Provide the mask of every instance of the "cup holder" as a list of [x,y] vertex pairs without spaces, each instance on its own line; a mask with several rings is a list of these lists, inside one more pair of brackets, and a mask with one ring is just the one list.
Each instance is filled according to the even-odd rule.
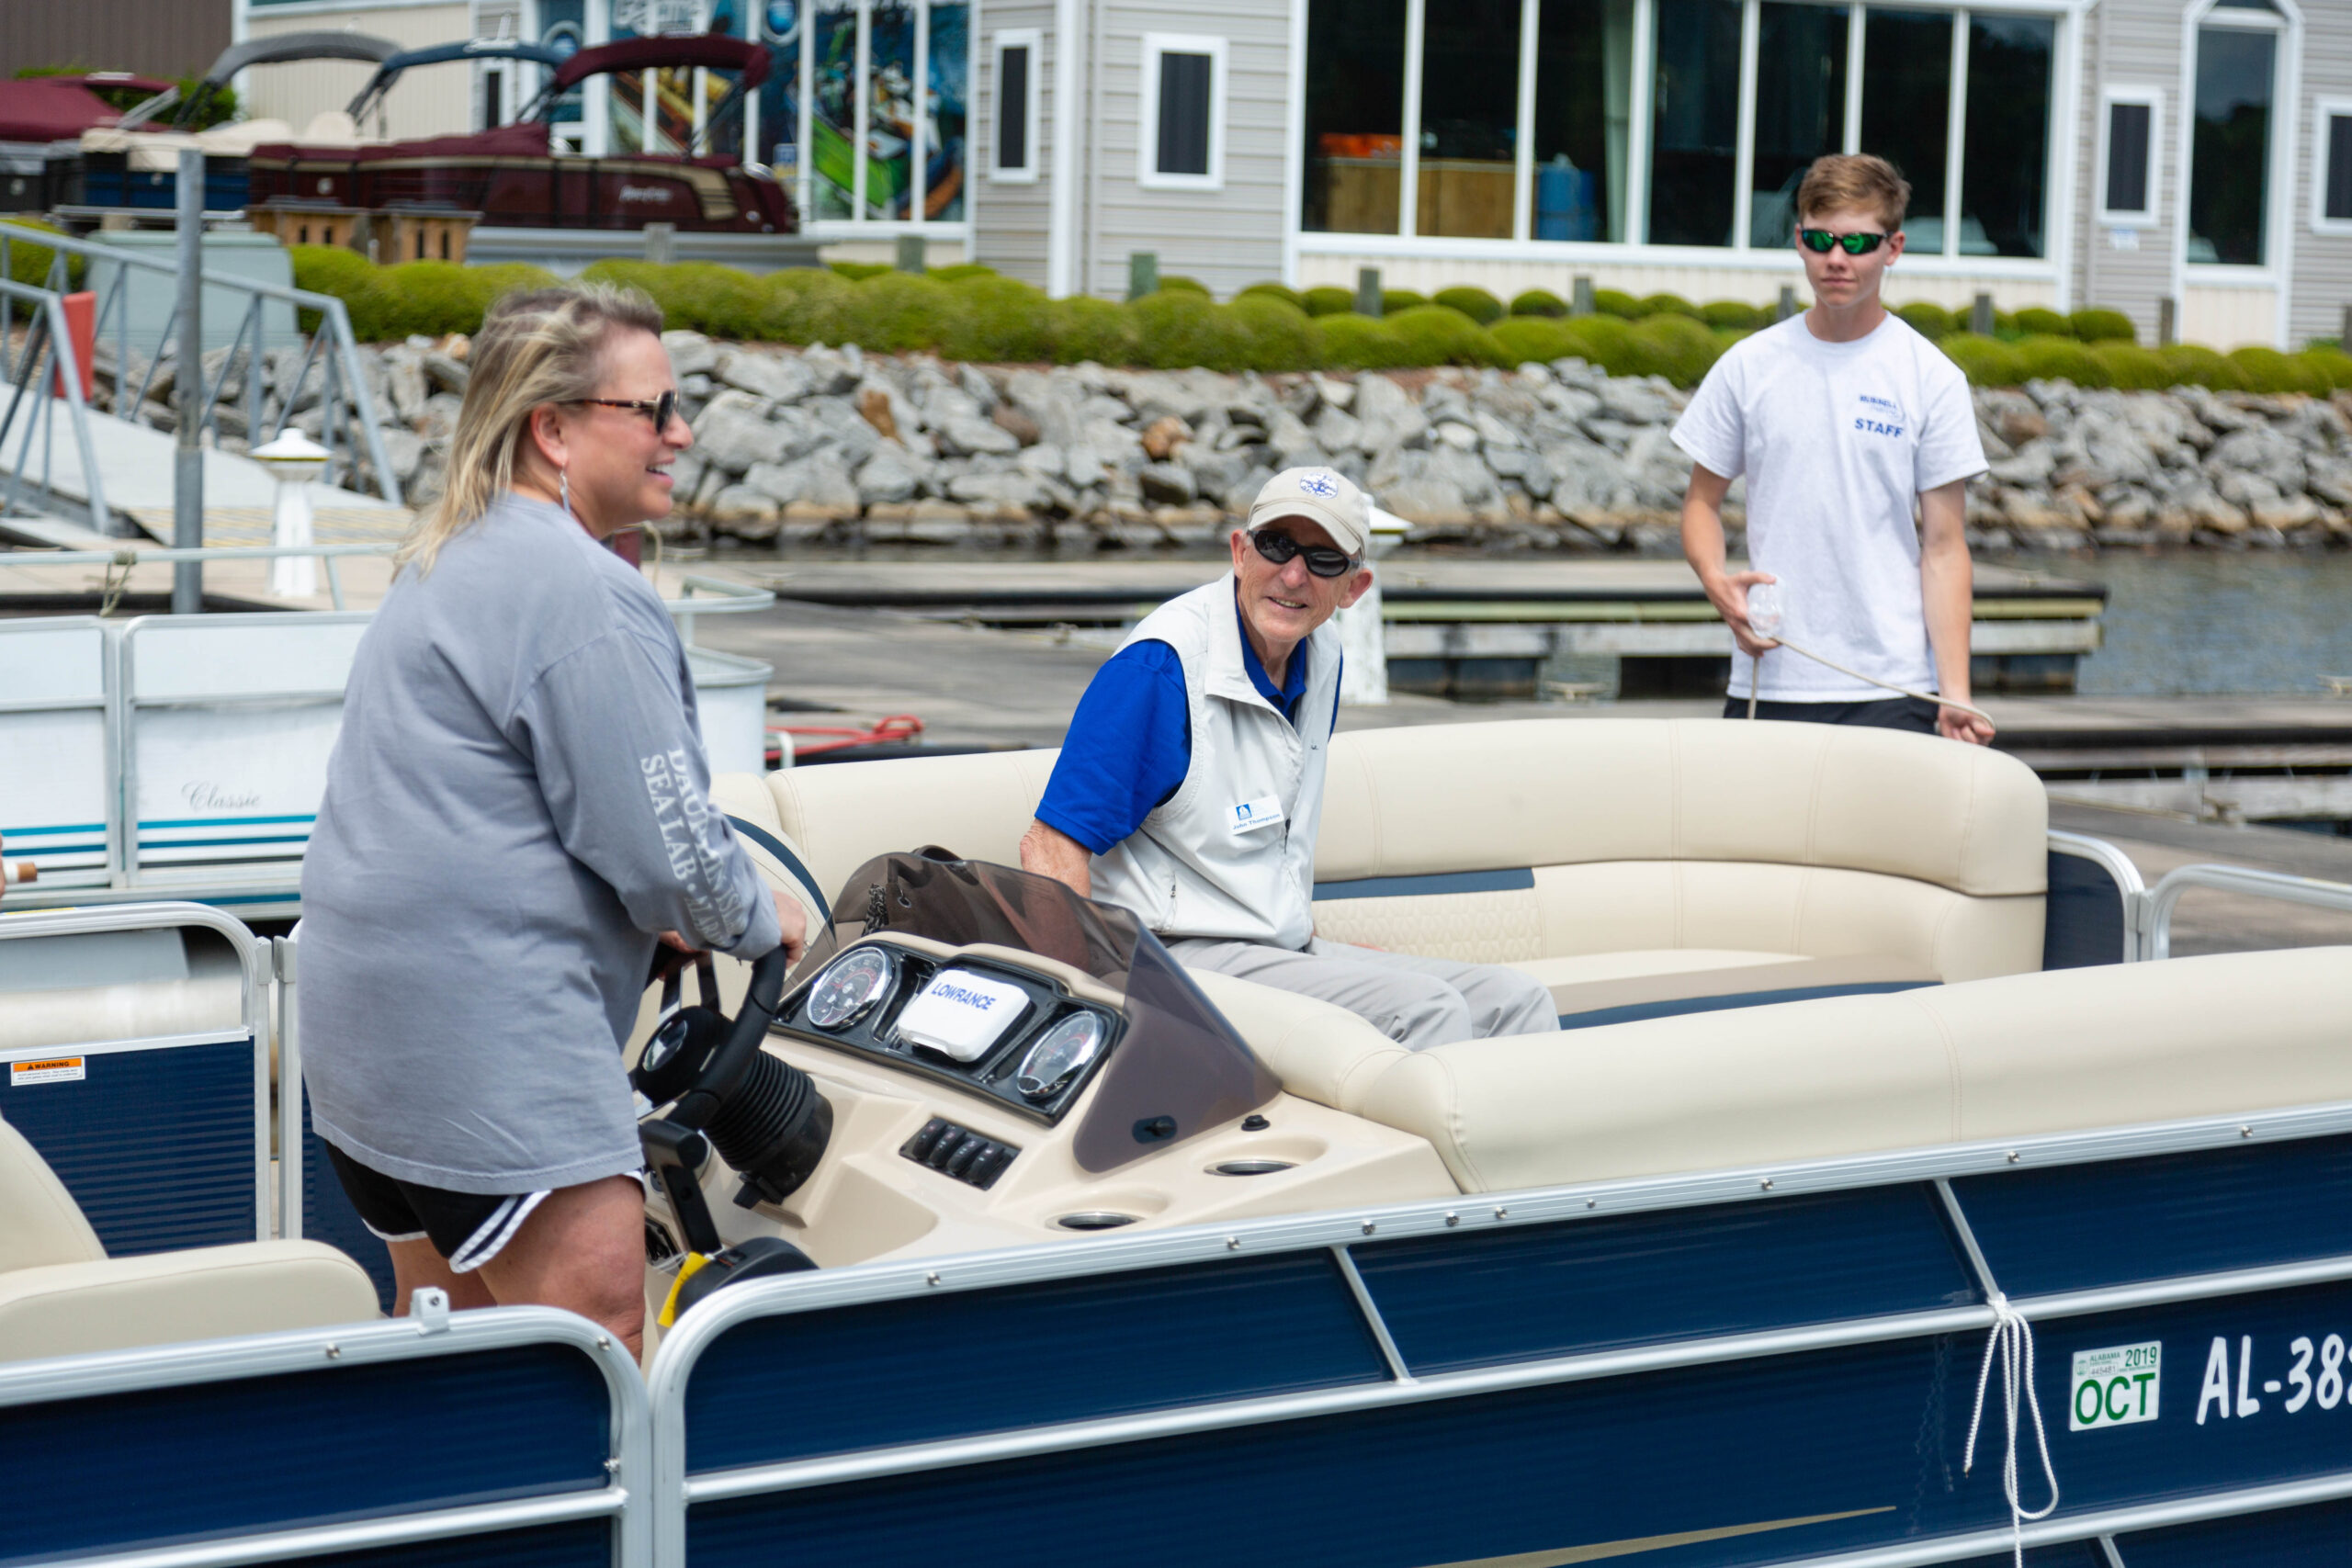
[[1227,1177],[1252,1177],[1269,1175],[1296,1168],[1295,1162],[1270,1158],[1240,1158],[1220,1161],[1208,1168],[1209,1173]]
[[1087,1211],[1065,1214],[1057,1217],[1052,1222],[1056,1227],[1070,1231],[1090,1232],[1114,1229],[1136,1223],[1137,1216],[1111,1211]]

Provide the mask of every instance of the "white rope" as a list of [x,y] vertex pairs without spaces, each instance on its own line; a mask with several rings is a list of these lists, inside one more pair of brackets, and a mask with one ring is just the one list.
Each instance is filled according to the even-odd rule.
[[1872,677],[1847,668],[1784,638],[1775,638],[1777,646],[1786,648],[1850,678],[1867,682],[1908,697],[1961,711],[1984,719],[1989,724],[1994,722],[1988,713],[1969,704],[1932,694],[1921,692]]
[[[2033,1337],[2030,1323],[1999,1292],[1993,1292],[1988,1302],[1997,1316],[1987,1340],[1965,1450],[1963,1474],[1971,1473],[1988,1386],[1997,1354],[2002,1366],[2002,1385],[2007,1423],[2007,1450],[2003,1469],[2004,1493],[2010,1507],[2016,1568],[2024,1568],[2022,1523],[2048,1518],[2059,1503],[2059,1492],[2033,1382]],[[2021,1390],[2026,1414],[2030,1415],[2049,1490],[2049,1501],[2038,1510],[2025,1510],[2020,1498],[2018,1444]]]

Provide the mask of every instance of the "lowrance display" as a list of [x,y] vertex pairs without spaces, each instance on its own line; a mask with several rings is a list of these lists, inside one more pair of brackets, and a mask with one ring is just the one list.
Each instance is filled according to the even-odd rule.
[[949,969],[941,972],[903,1009],[898,1022],[898,1034],[906,1043],[935,1050],[961,1064],[976,1061],[1003,1037],[1027,1009],[1028,994],[1018,985],[962,969]]

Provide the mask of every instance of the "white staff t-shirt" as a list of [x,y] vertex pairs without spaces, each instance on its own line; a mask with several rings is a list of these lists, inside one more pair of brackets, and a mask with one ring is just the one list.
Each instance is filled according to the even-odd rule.
[[[1815,338],[1801,313],[1736,344],[1714,364],[1670,435],[1691,460],[1725,478],[1747,476],[1747,546],[1751,567],[1779,579],[1784,608],[1783,636],[1830,660],[1883,680],[1927,692],[1938,689],[1923,612],[1917,511],[1918,494],[1987,468],[1965,377],[1935,345],[1891,313],[1866,337],[1842,344]],[[1816,702],[1880,700],[1893,694],[1845,676],[1790,650],[1764,654],[1758,695],[1765,700]],[[1749,696],[1750,659],[1734,656],[1729,694]]]

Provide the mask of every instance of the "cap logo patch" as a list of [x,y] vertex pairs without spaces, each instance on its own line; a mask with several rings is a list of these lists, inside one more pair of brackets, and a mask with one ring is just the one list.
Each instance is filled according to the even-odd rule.
[[1327,499],[1337,495],[1337,486],[1330,478],[1319,473],[1311,473],[1302,477],[1298,482],[1302,491]]

